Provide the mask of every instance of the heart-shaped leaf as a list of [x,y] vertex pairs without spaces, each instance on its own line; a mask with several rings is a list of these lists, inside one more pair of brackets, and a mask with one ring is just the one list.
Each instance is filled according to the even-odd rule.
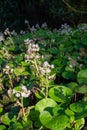
[[69,124],[69,118],[65,115],[52,116],[48,111],[43,111],[40,115],[40,120],[43,125],[47,128],[51,129],[52,130],[62,130],[68,126]]
[[42,112],[45,108],[50,107],[48,108],[52,108],[56,106],[57,106],[57,104],[53,99],[47,98],[45,99],[43,99],[38,102],[35,107],[35,111],[36,110],[40,112]]

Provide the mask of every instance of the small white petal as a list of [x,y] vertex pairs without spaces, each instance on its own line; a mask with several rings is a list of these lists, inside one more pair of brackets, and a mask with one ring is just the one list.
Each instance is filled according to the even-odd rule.
[[16,93],[15,95],[16,97],[20,97],[22,95],[20,93]]
[[27,91],[27,90],[26,86],[22,85],[22,88],[21,86],[22,91]]
[[54,65],[52,63],[51,68],[54,68]]
[[28,92],[22,92],[21,95],[22,97],[26,98],[30,96],[30,90],[26,91]]

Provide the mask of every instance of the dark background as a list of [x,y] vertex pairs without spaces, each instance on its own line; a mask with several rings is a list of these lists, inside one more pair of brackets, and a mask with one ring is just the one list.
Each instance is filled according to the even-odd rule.
[[[62,0],[0,0],[0,30],[3,30],[8,27],[11,29],[19,30],[27,28],[25,27],[24,21],[25,19],[29,20],[30,26],[37,24],[37,23],[41,25],[43,22],[47,22],[48,26],[52,28],[59,28],[61,24],[66,23],[67,23],[72,26],[76,26],[77,24],[87,22],[87,12],[86,10],[87,0],[77,0],[79,1],[73,0],[65,0],[65,2]],[[70,8],[68,7],[66,3],[68,3],[70,6]],[[72,8],[72,6],[75,9],[74,11]]]

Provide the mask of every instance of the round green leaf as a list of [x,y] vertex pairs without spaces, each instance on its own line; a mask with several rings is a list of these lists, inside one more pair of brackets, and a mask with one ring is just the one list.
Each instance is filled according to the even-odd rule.
[[62,130],[68,126],[69,124],[69,120],[67,116],[65,115],[60,115],[51,117],[53,116],[47,111],[43,111],[40,115],[40,120],[43,125],[47,128],[51,129],[52,130]]
[[80,70],[82,71],[78,72],[77,79],[79,83],[82,83],[87,84],[87,69],[83,69],[85,70]]
[[70,88],[63,86],[58,86],[51,88],[49,91],[49,96],[53,99],[58,102],[69,102],[71,98],[72,94],[72,92]]
[[35,111],[36,110],[40,112],[42,112],[45,108],[50,107],[51,108],[57,106],[57,104],[53,99],[47,98],[45,99],[43,99],[38,102],[35,107]]

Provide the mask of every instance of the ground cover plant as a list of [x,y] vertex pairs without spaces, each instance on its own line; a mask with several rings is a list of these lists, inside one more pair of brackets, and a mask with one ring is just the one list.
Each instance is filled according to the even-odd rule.
[[59,130],[80,130],[86,127],[87,107],[87,24],[79,24],[76,28],[72,28],[66,24],[61,25],[61,28],[57,30],[57,29],[52,30],[47,27],[46,23],[42,24],[42,26],[37,25],[30,28],[28,21],[24,21],[28,26],[28,30],[25,32],[21,30],[19,35],[14,31],[10,31],[7,28],[4,33],[5,36],[1,35],[0,39],[0,99],[0,130]]

